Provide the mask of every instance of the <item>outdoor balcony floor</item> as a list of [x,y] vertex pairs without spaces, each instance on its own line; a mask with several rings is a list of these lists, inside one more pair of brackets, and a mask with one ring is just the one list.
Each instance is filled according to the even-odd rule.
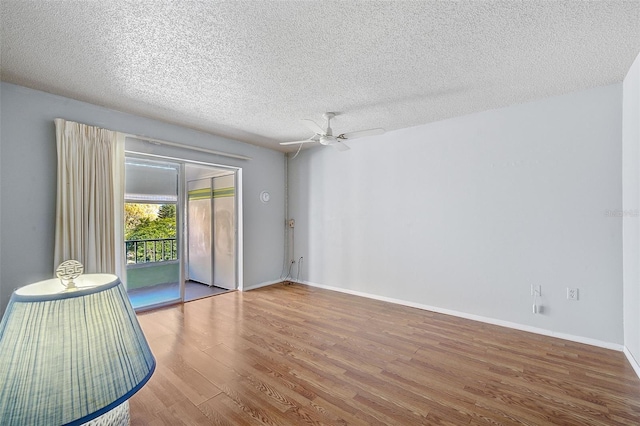
[[[179,261],[162,261],[127,265],[127,285],[129,298],[134,309],[138,310],[154,308],[180,299],[179,280]],[[211,296],[229,291],[225,289],[192,281],[187,281],[185,285],[185,302]]]
[[[127,291],[132,305],[135,310],[144,309],[164,304],[168,302],[179,300],[180,295],[178,282],[174,283],[168,283],[134,289]],[[214,286],[210,287],[204,284],[191,281],[187,281],[185,285],[185,302],[199,299],[227,292],[232,291]]]

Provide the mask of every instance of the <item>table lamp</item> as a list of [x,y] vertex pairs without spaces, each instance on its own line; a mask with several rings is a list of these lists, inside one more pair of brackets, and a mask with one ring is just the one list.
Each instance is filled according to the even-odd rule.
[[0,425],[32,425],[129,424],[128,399],[148,381],[155,368],[155,361],[129,301],[126,291],[117,276],[109,274],[82,274],[82,265],[74,261],[66,261],[57,269],[57,277],[16,289],[12,295],[0,325]]

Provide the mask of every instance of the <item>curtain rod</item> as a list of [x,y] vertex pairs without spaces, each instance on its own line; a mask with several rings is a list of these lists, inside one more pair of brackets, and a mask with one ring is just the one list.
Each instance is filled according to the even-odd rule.
[[136,135],[134,134],[124,133],[125,137],[129,137],[149,142],[150,143],[158,145],[163,145],[186,149],[196,151],[227,157],[232,158],[243,160],[250,160],[253,158],[246,156],[235,154],[227,153],[219,151],[182,144],[143,136]]

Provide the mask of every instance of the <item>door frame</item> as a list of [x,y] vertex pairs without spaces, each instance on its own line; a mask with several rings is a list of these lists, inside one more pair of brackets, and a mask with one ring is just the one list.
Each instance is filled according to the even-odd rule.
[[[236,290],[242,291],[244,287],[243,278],[243,237],[242,168],[240,167],[201,161],[192,160],[185,158],[134,151],[125,149],[125,157],[165,161],[179,164],[177,210],[181,213],[177,214],[177,243],[180,254],[179,265],[179,273],[180,303],[184,303],[185,297],[186,269],[186,262],[188,262],[187,235],[188,230],[187,215],[188,196],[186,176],[186,168],[188,164],[205,167],[228,170],[234,173],[235,191],[235,276]],[[122,236],[121,244],[124,244],[124,236]],[[174,300],[166,304],[174,304]]]

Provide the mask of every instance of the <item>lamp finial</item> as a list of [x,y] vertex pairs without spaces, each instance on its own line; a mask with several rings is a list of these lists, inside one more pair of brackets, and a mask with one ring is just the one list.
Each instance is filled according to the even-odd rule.
[[61,283],[66,289],[66,291],[72,291],[77,289],[77,288],[73,280],[82,275],[84,270],[83,265],[79,262],[75,260],[67,260],[60,264],[56,270],[56,276],[60,279]]

